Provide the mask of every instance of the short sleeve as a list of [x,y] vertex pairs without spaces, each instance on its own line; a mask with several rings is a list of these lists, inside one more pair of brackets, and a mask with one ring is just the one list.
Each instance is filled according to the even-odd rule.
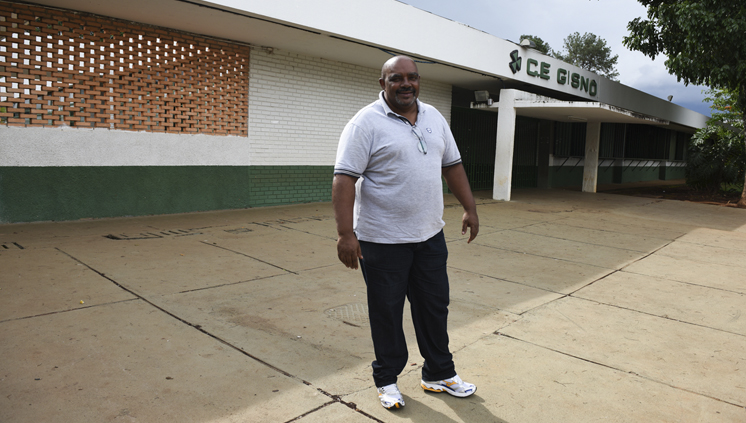
[[337,152],[334,170],[334,174],[343,174],[358,178],[362,176],[368,165],[370,158],[371,144],[372,140],[370,135],[362,128],[350,121],[345,127],[340,137]]
[[461,156],[452,133],[445,119],[441,114],[442,123],[443,137],[445,144],[444,152],[442,160],[442,167],[449,167],[457,164],[461,162]]

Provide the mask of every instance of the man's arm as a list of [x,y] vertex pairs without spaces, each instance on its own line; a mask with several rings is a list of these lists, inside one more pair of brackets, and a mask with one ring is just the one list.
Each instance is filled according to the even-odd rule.
[[467,227],[470,227],[470,235],[467,242],[470,243],[477,235],[479,231],[479,221],[476,209],[476,206],[466,174],[464,169],[462,163],[443,168],[442,173],[450,190],[461,204],[465,211],[462,220],[462,235],[466,233]]
[[355,184],[358,179],[351,176],[340,174],[334,176],[332,191],[332,200],[336,223],[337,225],[338,239],[337,243],[338,257],[345,266],[352,269],[358,269],[358,260],[363,258],[358,241],[353,231],[353,211],[355,196]]

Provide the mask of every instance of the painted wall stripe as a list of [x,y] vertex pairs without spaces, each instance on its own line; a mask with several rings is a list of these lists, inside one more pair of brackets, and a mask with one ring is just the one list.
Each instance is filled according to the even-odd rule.
[[101,129],[0,127],[0,167],[59,166],[247,166],[251,164],[250,156],[249,141],[246,137],[135,132]]

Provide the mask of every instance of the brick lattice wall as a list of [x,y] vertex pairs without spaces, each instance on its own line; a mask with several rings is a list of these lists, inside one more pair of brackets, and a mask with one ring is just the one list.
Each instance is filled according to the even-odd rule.
[[248,77],[249,47],[160,28],[136,24],[93,15],[19,4],[0,2],[0,123],[16,126],[66,126],[158,132],[248,136]]

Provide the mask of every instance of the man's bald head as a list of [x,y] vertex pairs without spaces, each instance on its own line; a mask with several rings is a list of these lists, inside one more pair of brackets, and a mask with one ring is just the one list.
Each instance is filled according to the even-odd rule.
[[388,72],[397,65],[400,61],[404,61],[410,63],[414,66],[415,72],[417,72],[417,66],[415,62],[412,58],[402,55],[398,55],[400,56],[395,56],[391,58],[384,63],[382,67],[381,74],[381,79],[385,79]]
[[395,56],[384,63],[379,81],[381,87],[384,91],[384,98],[394,112],[404,115],[406,113],[416,112],[417,108],[416,101],[419,94],[419,75],[417,66],[413,59],[406,56]]

